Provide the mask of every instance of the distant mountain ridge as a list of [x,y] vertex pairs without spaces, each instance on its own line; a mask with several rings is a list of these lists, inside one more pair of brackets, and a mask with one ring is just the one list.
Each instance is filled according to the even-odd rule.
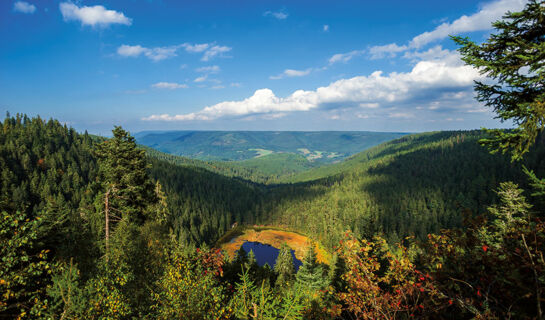
[[179,155],[202,160],[227,161],[235,161],[246,160],[279,153],[290,153],[300,155],[312,162],[325,163],[337,162],[359,152],[382,143],[406,135],[406,133],[388,132],[346,131],[143,131],[134,135],[138,143],[169,154]]

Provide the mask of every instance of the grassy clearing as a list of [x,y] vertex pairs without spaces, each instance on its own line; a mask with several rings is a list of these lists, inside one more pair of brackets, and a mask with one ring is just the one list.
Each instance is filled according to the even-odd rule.
[[254,151],[259,154],[258,155],[254,157],[257,158],[269,155],[273,153],[273,151],[272,150],[260,149],[249,149],[247,150]]
[[[257,242],[270,245],[278,249],[285,242],[290,248],[294,250],[297,259],[302,260],[307,249],[313,242],[310,238],[298,233],[292,232],[276,227],[238,227],[232,230],[218,241],[218,245],[229,254],[232,259],[235,255],[237,250],[242,246],[244,242]],[[330,259],[330,255],[319,243],[314,242],[316,253],[317,251],[317,260],[321,263],[329,264]]]

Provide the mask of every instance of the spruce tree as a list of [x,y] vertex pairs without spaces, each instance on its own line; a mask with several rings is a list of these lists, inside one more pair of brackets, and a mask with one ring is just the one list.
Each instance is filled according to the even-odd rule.
[[277,286],[284,287],[290,284],[294,279],[295,270],[293,262],[293,258],[292,256],[290,247],[285,243],[283,243],[280,249],[279,254],[276,261],[274,266],[274,270],[278,275],[276,283]]
[[144,150],[138,148],[134,138],[126,131],[119,126],[112,130],[113,137],[96,146],[96,154],[99,159],[99,167],[102,183],[106,193],[110,192],[109,204],[113,214],[121,218],[128,217],[132,220],[140,223],[144,220],[144,216],[149,205],[153,204],[157,201],[155,192],[155,187],[147,171],[149,167]]
[[[129,133],[117,125],[113,131],[113,137],[97,145],[95,152],[98,158],[100,180],[104,191],[98,197],[99,207],[103,209],[105,241],[106,251],[106,258],[108,258],[110,235],[116,224],[124,227],[124,231],[120,238],[130,238],[131,229],[142,224],[150,215],[150,211],[157,202],[157,196],[155,192],[155,187],[147,172],[149,166],[146,159],[145,151],[137,147],[135,140]],[[119,239],[126,243],[131,241]]]
[[342,276],[346,270],[344,269],[346,268],[344,260],[334,253],[330,265],[328,275],[330,285],[338,291],[342,291],[345,285]]
[[328,283],[326,276],[325,277],[323,266],[318,263],[316,257],[316,253],[314,249],[314,245],[310,245],[304,257],[302,266],[299,269],[296,275],[296,279],[299,284],[304,288],[315,290],[319,290],[327,287]]

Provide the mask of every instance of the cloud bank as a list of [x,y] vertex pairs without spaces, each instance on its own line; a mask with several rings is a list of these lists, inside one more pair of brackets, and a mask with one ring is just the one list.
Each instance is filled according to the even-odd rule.
[[[162,114],[158,115],[152,115],[143,119],[150,121],[156,120],[169,121],[212,120],[222,118],[239,118],[255,115],[272,115],[300,111],[356,108],[360,110],[382,110],[386,116],[397,118],[412,118],[423,96],[446,100],[460,101],[449,96],[450,93],[463,93],[461,97],[471,96],[473,81],[480,78],[479,73],[471,67],[465,66],[456,52],[449,52],[448,55],[443,55],[436,58],[417,62],[410,72],[402,73],[394,72],[386,75],[381,71],[376,71],[367,76],[360,76],[336,81],[326,86],[310,91],[298,90],[286,97],[277,97],[273,91],[267,88],[256,90],[253,95],[243,100],[222,102],[205,108],[197,112],[175,115]],[[399,108],[409,108],[410,110],[399,111]]]

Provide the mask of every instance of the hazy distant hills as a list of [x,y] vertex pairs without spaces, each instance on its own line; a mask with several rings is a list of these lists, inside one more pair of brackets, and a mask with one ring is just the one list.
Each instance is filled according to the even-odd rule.
[[163,152],[203,160],[228,161],[253,159],[273,154],[288,153],[299,155],[312,162],[319,163],[329,163],[336,162],[356,153],[384,142],[398,138],[406,134],[404,133],[352,131],[324,131],[314,132],[292,131],[165,131],[161,132],[155,131],[146,131],[135,134],[136,142]]

